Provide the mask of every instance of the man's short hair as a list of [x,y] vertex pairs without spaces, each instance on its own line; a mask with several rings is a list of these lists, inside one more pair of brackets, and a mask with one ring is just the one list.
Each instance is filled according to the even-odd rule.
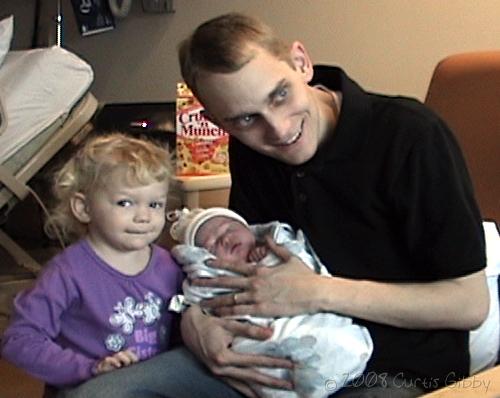
[[180,43],[178,51],[181,73],[184,80],[195,94],[197,94],[197,79],[201,71],[216,73],[229,73],[237,71],[250,61],[255,55],[255,49],[252,49],[252,45],[262,48],[278,58],[291,63],[289,56],[290,47],[285,41],[278,37],[270,27],[257,19],[240,13],[230,13],[209,20],[199,26],[192,35]]

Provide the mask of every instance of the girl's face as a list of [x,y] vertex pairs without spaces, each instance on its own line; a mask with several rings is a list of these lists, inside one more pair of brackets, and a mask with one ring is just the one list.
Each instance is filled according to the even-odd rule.
[[124,183],[124,178],[116,175],[99,188],[85,199],[86,212],[88,217],[88,236],[95,249],[99,252],[121,254],[129,252],[137,252],[143,250],[156,240],[162,231],[165,223],[165,211],[168,186],[168,182],[157,182],[147,185],[130,186]]
[[247,262],[249,253],[255,246],[255,238],[251,231],[244,225],[238,221],[224,216],[216,216],[203,223],[196,234],[195,245],[206,248],[220,260],[229,264],[236,263]]

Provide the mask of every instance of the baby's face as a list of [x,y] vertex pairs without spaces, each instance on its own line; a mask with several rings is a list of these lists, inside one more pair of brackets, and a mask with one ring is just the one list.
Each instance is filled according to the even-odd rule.
[[231,218],[223,216],[217,216],[208,220],[198,229],[195,239],[195,244],[208,250],[220,260],[228,264],[246,262],[251,249],[255,246],[255,238],[251,231],[243,224]]

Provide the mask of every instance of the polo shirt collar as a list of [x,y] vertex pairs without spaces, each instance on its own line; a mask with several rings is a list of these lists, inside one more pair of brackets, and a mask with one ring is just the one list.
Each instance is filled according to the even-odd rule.
[[314,67],[314,75],[311,85],[315,85],[320,84],[331,90],[342,92],[342,101],[340,115],[334,133],[329,136],[322,144],[315,156],[303,166],[316,168],[329,161],[354,158],[359,154],[369,134],[371,115],[371,110],[369,98],[364,90],[356,83],[347,76],[341,68],[318,65]]

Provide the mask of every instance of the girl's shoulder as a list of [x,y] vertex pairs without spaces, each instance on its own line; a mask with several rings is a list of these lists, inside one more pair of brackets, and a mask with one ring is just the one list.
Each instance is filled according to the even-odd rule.
[[57,253],[48,261],[47,266],[59,266],[63,265],[69,266],[74,263],[79,263],[83,259],[88,257],[88,251],[86,241],[82,239],[69,245],[62,249]]
[[65,279],[78,279],[82,278],[86,279],[91,278],[94,274],[97,278],[96,270],[98,261],[86,242],[86,241],[82,239],[62,249],[49,260],[44,266],[42,270],[41,275],[49,274],[53,277],[59,274],[63,275]]
[[177,262],[171,252],[167,249],[156,244],[152,244],[152,263],[156,266],[173,270],[175,272],[179,272],[180,268]]
[[158,258],[163,260],[174,261],[171,253],[171,251],[157,244],[153,244],[151,245],[152,249],[152,255],[157,257]]

